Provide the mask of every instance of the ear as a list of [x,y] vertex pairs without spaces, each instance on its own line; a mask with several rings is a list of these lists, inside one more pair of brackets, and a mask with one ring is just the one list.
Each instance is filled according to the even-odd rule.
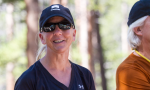
[[141,27],[137,27],[135,28],[134,29],[134,33],[138,36],[142,36],[142,31]]
[[73,32],[73,41],[75,41],[76,35],[76,29],[74,29]]
[[45,45],[46,44],[45,40],[43,36],[43,33],[39,33],[39,36],[42,43],[43,44]]

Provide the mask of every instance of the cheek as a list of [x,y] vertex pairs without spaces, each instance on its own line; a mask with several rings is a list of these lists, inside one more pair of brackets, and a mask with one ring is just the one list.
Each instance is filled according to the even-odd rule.
[[145,40],[150,40],[150,27],[148,25],[147,28],[146,26],[142,32],[142,38]]
[[149,25],[145,27],[143,31],[143,34],[146,35],[148,35],[146,34],[150,35],[150,26]]
[[44,38],[45,38],[46,42],[47,41],[51,40],[52,36],[50,33],[47,33]]
[[73,32],[72,34],[71,30],[67,30],[64,34],[65,38],[66,37],[72,38],[73,36]]
[[150,34],[150,23],[147,23],[144,27],[144,34]]

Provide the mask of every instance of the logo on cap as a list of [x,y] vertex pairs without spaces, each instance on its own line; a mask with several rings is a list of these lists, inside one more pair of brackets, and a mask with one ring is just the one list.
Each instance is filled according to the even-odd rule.
[[56,10],[60,10],[59,7],[59,5],[54,5],[52,6],[51,7],[51,11]]

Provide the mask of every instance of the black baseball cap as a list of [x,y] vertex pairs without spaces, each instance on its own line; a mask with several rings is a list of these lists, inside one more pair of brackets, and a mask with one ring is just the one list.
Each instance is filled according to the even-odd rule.
[[149,15],[150,17],[150,0],[140,0],[136,2],[131,9],[130,13],[129,14],[128,22],[127,23],[129,27],[134,21],[135,21],[142,17]]
[[41,15],[40,18],[39,22],[40,30],[41,30],[44,25],[47,21],[48,20],[52,17],[56,16],[60,16],[66,19],[72,24],[73,24],[75,28],[73,17],[72,16],[69,9],[68,8],[63,6],[59,4],[54,4],[48,7],[43,10]]

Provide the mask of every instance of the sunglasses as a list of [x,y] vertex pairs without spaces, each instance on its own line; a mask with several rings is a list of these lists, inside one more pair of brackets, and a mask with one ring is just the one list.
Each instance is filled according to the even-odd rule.
[[74,29],[74,25],[69,22],[70,21],[65,20],[57,23],[46,23],[41,30],[42,33],[43,31],[46,32],[51,32],[55,30],[56,25],[58,25],[58,27],[62,30],[67,30],[71,28],[72,26]]

